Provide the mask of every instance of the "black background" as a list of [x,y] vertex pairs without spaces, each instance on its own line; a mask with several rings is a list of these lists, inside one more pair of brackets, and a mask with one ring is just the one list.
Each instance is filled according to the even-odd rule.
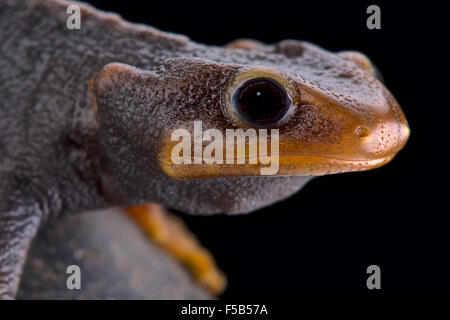
[[[410,125],[411,135],[407,145],[390,164],[374,171],[328,176],[315,179],[302,190],[287,200],[248,215],[199,217],[181,214],[190,228],[214,254],[220,266],[228,275],[229,287],[220,298],[328,299],[333,298],[383,299],[390,298],[450,298],[449,224],[447,198],[448,98],[448,50],[445,46],[448,41],[448,22],[443,6],[427,1],[420,4],[392,2],[296,1],[237,2],[227,1],[194,2],[152,1],[128,1],[115,2],[109,1],[88,1],[99,8],[118,12],[127,20],[148,24],[162,30],[185,34],[195,41],[210,44],[221,45],[238,38],[253,38],[269,43],[289,38],[311,41],[331,51],[351,49],[366,53],[382,72],[386,84],[402,106]],[[366,285],[366,267],[372,264],[381,266],[381,290],[367,290]],[[367,8],[372,3],[381,7],[381,30],[366,29]]]

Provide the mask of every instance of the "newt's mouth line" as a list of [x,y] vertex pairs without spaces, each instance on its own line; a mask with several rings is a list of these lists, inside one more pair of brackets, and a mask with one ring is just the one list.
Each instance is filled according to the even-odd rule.
[[[384,161],[390,160],[395,157],[396,153],[386,156],[377,158],[357,159],[352,159],[327,155],[312,153],[289,153],[272,153],[258,154],[258,156],[232,157],[236,165],[240,159],[240,162],[244,160],[245,164],[248,164],[250,160],[257,160],[260,158],[268,157],[269,158],[277,157],[282,158],[290,158],[288,157],[297,158],[306,158],[308,157],[320,159],[324,159],[335,162],[348,163],[376,163]],[[214,160],[214,157],[208,157],[202,156],[202,160]],[[192,158],[195,159],[195,156]]]
[[[394,158],[395,154],[370,160],[345,160],[321,156],[315,156],[300,154],[289,155],[291,156],[281,156],[275,163],[263,164],[259,163],[249,164],[248,162],[240,164],[213,163],[209,164],[204,163],[171,165],[163,164],[162,168],[165,173],[175,179],[182,180],[197,178],[238,177],[260,177],[303,176],[319,176],[327,174],[334,174],[338,173],[364,171],[374,169],[384,165]],[[261,170],[263,168],[267,170],[268,174],[263,174]]]
[[[339,173],[371,170],[386,164],[394,158],[395,154],[373,159],[363,160],[352,160],[335,158],[328,156],[323,156],[292,153],[284,153],[279,158],[275,156],[276,161],[263,164],[257,161],[250,165],[248,156],[245,162],[241,163],[194,163],[174,165],[168,165],[164,161],[162,168],[165,173],[174,178],[182,180],[194,178],[213,178],[229,176],[242,177],[265,177],[270,176],[274,177],[287,176],[316,176]],[[261,168],[272,169],[268,174],[262,174]],[[233,161],[238,161],[235,157]]]
[[[290,154],[286,156],[299,157],[305,155],[305,158],[309,156],[313,159],[317,159],[318,161],[323,160],[331,165],[335,164],[339,164],[346,165],[344,164],[355,165],[360,165],[362,168],[367,167],[371,167],[377,165],[386,163],[394,158],[396,154],[393,154],[388,156],[376,158],[368,159],[348,159],[336,157],[319,155],[311,154]],[[280,162],[280,166],[282,166],[284,162]],[[281,155],[280,159],[283,156]]]

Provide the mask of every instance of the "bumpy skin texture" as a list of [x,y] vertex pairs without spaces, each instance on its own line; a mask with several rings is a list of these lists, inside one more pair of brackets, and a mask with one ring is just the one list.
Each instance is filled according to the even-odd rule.
[[[0,0],[0,114],[0,298],[13,298],[27,249],[40,224],[49,217],[112,205],[131,205],[147,202],[158,202],[169,207],[196,214],[249,212],[287,197],[300,189],[311,178],[306,176],[264,177],[222,177],[203,179],[176,180],[166,175],[158,164],[158,151],[167,132],[195,120],[202,120],[206,127],[233,128],[224,117],[221,107],[223,90],[227,83],[240,70],[254,66],[267,66],[285,73],[302,88],[318,90],[321,101],[341,107],[362,117],[367,122],[376,121],[376,113],[365,106],[392,106],[392,113],[401,118],[395,101],[379,82],[353,62],[308,43],[288,40],[274,45],[260,45],[256,42],[233,46],[247,49],[233,49],[197,44],[184,37],[125,22],[116,15],[103,13],[84,4],[53,0]],[[304,139],[317,139],[310,145],[321,146],[338,139],[321,117],[327,112],[310,105],[309,111],[297,114],[305,121],[291,121],[289,134],[302,133]],[[82,11],[81,30],[70,30],[66,27],[67,7],[72,4],[79,4]]]

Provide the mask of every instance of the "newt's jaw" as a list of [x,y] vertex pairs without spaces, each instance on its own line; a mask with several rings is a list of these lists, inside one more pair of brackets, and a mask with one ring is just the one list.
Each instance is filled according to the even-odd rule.
[[[388,156],[380,159],[364,160],[360,161],[335,159],[326,157],[309,155],[279,155],[278,171],[271,176],[288,176],[292,175],[303,176],[318,176],[322,175],[349,172],[363,171],[377,168],[387,163],[392,160],[394,156]],[[164,159],[160,159],[161,169],[169,176],[175,179],[211,178],[224,177],[250,177],[266,176],[261,174],[261,168],[267,168],[270,166],[265,165],[237,164],[233,165],[229,164],[184,164],[176,165]]]
[[[218,164],[214,163],[208,164],[204,163],[194,164],[194,157],[191,164],[174,164],[170,158],[170,151],[167,151],[160,154],[159,162],[162,170],[169,176],[175,179],[210,178],[225,177],[231,177],[285,176],[289,175],[306,176],[316,176],[339,173],[371,170],[377,168],[386,164],[394,158],[395,154],[379,158],[364,160],[351,160],[335,158],[327,156],[300,154],[272,154],[271,159],[277,158],[278,163],[274,166],[274,161],[268,165],[259,163],[257,159],[255,159],[256,164],[249,164],[251,158],[247,157],[241,159],[234,157],[235,164]],[[261,171],[264,167],[269,173],[265,175]],[[237,164],[239,160],[246,161],[242,164]]]
[[[174,141],[168,136],[163,140],[159,155],[159,165],[164,173],[175,179],[231,177],[284,176],[288,175],[307,176],[318,176],[328,174],[369,170],[380,167],[393,159],[399,150],[403,148],[409,136],[409,129],[405,120],[393,122],[380,121],[376,126],[361,126],[349,125],[354,129],[349,132],[345,130],[338,130],[333,133],[333,137],[319,136],[314,139],[310,140],[287,133],[279,137],[265,134],[263,140],[258,137],[254,139],[247,139],[239,154],[238,146],[232,145],[231,157],[227,157],[227,145],[218,146],[212,154],[205,151],[212,146],[210,142],[201,141],[195,145],[195,141],[188,140],[185,149],[177,149],[175,156],[182,156],[187,149],[190,156],[176,162],[173,158],[176,146],[180,144],[179,140]],[[230,141],[226,137],[222,141]],[[216,154],[221,148],[221,154]]]
[[392,160],[394,156],[389,156],[377,159],[367,160],[350,160],[331,158],[325,156],[307,155],[288,155],[284,156],[280,156],[280,175],[311,175],[316,176],[328,174],[333,174],[346,172],[363,171],[377,168],[387,163]]

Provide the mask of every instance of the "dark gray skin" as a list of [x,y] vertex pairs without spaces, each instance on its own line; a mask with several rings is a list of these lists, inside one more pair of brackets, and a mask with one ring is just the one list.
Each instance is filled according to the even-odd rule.
[[[363,73],[356,65],[308,43],[292,41],[263,46],[258,50],[233,50],[194,43],[186,37],[162,32],[149,27],[127,23],[115,15],[103,13],[81,3],[82,13],[81,30],[68,30],[66,26],[68,1],[0,0],[0,115],[0,298],[14,298],[28,248],[40,225],[48,218],[114,205],[127,206],[148,202],[158,202],[168,207],[195,214],[228,213],[243,213],[252,211],[288,197],[303,187],[310,177],[306,176],[250,177],[222,177],[203,179],[176,180],[166,175],[158,165],[158,154],[164,134],[190,121],[202,120],[207,127],[223,127],[225,121],[221,106],[221,96],[230,78],[241,69],[251,66],[267,66],[296,75],[305,82],[333,91],[331,80],[339,73],[350,82],[348,75],[356,74],[352,99],[360,99],[359,92],[371,93],[374,86],[381,86]],[[372,95],[374,102],[380,97]]]

